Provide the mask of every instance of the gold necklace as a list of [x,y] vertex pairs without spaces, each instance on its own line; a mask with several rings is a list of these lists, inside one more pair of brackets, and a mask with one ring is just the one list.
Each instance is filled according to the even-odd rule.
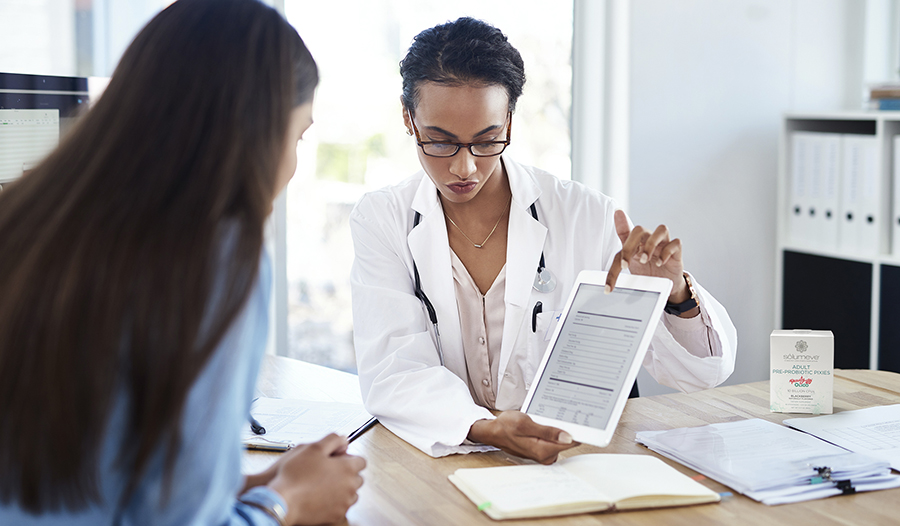
[[480,244],[476,243],[470,238],[465,233],[446,213],[444,210],[445,217],[450,221],[453,226],[457,228],[460,232],[469,242],[473,244],[475,248],[482,248],[495,231],[511,206],[512,194],[510,197],[507,206],[501,214],[493,228],[484,240]]

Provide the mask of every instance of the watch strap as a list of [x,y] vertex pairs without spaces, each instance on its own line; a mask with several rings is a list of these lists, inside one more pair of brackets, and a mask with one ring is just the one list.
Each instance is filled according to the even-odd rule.
[[685,272],[683,276],[691,296],[685,301],[680,303],[674,303],[668,302],[664,308],[664,312],[677,316],[689,311],[698,306],[697,297],[690,276]]
[[261,510],[271,517],[281,526],[287,526],[286,518],[287,516],[287,510],[286,505],[282,497],[273,490],[264,486],[258,486],[249,490],[240,496],[238,500],[247,505]]

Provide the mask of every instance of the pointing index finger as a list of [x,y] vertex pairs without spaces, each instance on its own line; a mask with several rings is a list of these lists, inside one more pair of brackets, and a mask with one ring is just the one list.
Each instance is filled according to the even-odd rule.
[[604,290],[605,295],[611,293],[615,286],[618,276],[622,269],[622,251],[619,251],[614,258],[610,268],[607,272],[606,283]]
[[617,209],[614,214],[614,219],[616,232],[623,246],[631,231],[627,216],[623,210]]

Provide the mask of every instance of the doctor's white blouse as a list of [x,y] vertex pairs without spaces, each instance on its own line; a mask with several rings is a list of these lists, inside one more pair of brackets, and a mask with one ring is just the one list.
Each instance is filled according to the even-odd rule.
[[[432,457],[494,448],[465,441],[470,427],[477,420],[495,418],[488,409],[520,409],[539,365],[558,313],[563,307],[580,270],[607,270],[621,246],[614,224],[615,203],[608,197],[573,181],[563,181],[543,171],[516,163],[502,156],[512,191],[507,247],[507,261],[491,288],[483,296],[449,246],[445,220],[436,188],[423,170],[397,185],[366,194],[355,207],[349,218],[356,256],[351,274],[355,346],[362,394],[367,410],[393,432]],[[735,329],[725,309],[693,279],[701,314],[688,320],[663,313],[642,366],[660,383],[685,392],[711,388],[723,382],[733,372],[737,340]],[[436,334],[423,304],[414,294],[414,264],[420,276],[421,287],[435,308],[445,364],[440,366]],[[546,267],[559,281],[555,289],[545,294],[531,287],[543,251]],[[537,301],[543,303],[534,331],[532,325],[532,312]],[[538,221],[530,214],[530,205],[535,204]],[[413,227],[417,211],[422,216],[418,225]]]

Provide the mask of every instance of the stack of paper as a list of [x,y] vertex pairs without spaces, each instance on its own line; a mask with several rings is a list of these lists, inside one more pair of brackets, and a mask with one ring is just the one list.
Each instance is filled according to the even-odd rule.
[[900,476],[892,475],[888,462],[849,451],[806,434],[760,419],[742,421],[665,431],[647,431],[638,433],[636,439],[651,449],[683,464],[755,500],[771,505],[803,501],[848,493],[900,487]]
[[810,434],[851,451],[889,462],[894,470],[900,471],[900,404],[849,411],[845,411],[832,415],[808,418],[797,418],[785,420],[784,424]]

